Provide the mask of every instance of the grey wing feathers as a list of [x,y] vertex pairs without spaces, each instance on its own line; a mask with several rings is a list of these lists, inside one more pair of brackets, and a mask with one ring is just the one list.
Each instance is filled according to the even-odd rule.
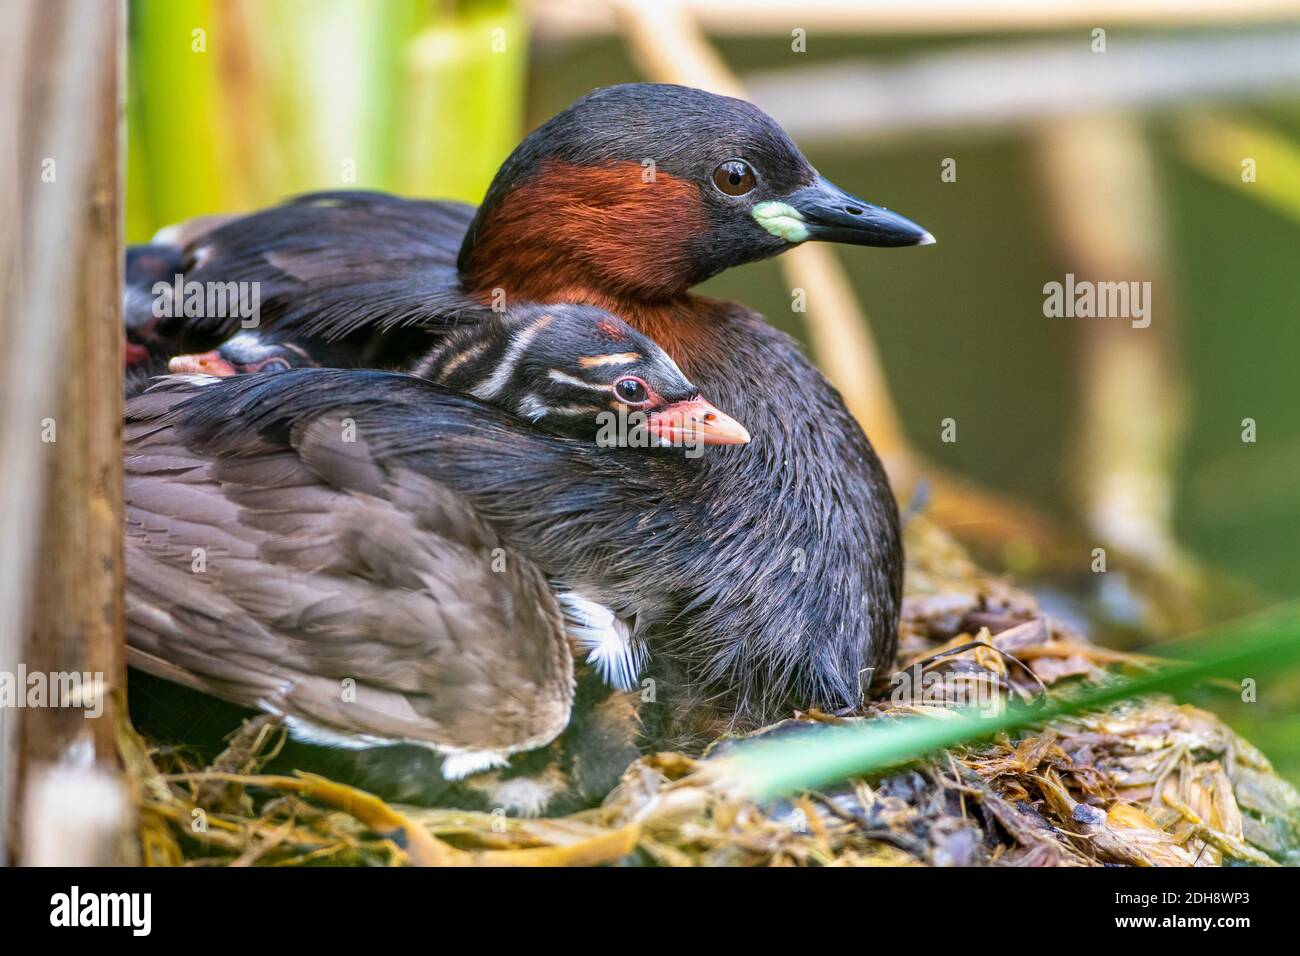
[[151,391],[133,404],[126,459],[128,607],[129,640],[133,665],[243,704],[278,711],[324,729],[463,750],[515,751],[540,746],[566,725],[573,696],[573,666],[559,609],[543,575],[525,559],[502,553],[495,534],[462,498],[420,474],[379,464],[362,441],[343,442],[342,422],[325,417],[298,424],[287,447],[255,439],[219,458],[191,450],[162,415],[180,395]]

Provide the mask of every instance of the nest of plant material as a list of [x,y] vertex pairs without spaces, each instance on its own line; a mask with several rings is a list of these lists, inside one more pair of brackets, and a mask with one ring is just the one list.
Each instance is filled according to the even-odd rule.
[[[635,760],[600,807],[563,817],[530,819],[462,810],[400,807],[320,776],[260,774],[284,740],[284,730],[270,717],[248,719],[213,763],[199,767],[183,748],[152,746],[123,725],[119,742],[139,804],[138,862],[157,865],[1065,865],[1206,866],[1300,862],[1300,797],[1259,752],[1209,712],[1150,696],[972,747],[958,748],[876,775],[787,799],[759,801],[741,796],[716,760],[749,739],[720,739],[701,757],[662,752]],[[783,735],[816,722],[890,721],[905,718],[952,719],[949,694],[977,688],[990,700],[1043,699],[1081,681],[1099,682],[1159,665],[1150,658],[1104,649],[1042,614],[1030,596],[980,572],[948,537],[923,521],[909,527],[909,565],[898,664],[907,680],[882,681],[883,694],[856,717],[798,714],[753,736]]]

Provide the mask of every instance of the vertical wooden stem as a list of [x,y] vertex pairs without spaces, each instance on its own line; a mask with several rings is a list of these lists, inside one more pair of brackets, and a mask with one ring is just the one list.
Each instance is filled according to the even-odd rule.
[[[8,558],[0,575],[0,656],[26,706],[0,709],[6,747],[0,754],[0,808],[8,841],[33,828],[22,816],[42,811],[39,805],[24,806],[22,782],[42,775],[48,763],[102,776],[116,766],[112,690],[123,686],[121,407],[122,403],[121,240],[121,117],[125,14],[121,3],[103,0],[22,0],[15,15],[22,31],[8,42],[24,67],[1,114],[16,132],[18,147],[4,157],[14,175],[1,185],[0,208],[14,217],[18,238],[0,264],[5,321],[0,331],[4,400],[0,423],[4,446],[0,532]],[[44,702],[30,691],[44,684]]]

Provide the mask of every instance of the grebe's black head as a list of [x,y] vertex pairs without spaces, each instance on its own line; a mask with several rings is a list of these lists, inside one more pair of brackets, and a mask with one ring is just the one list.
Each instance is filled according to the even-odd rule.
[[530,134],[504,163],[490,187],[461,248],[459,264],[463,281],[475,292],[501,287],[521,298],[554,299],[557,291],[585,290],[590,301],[631,295],[651,299],[673,296],[731,266],[772,256],[808,239],[877,246],[917,245],[935,241],[926,230],[901,216],[851,196],[821,177],[773,119],[751,103],[686,87],[657,84],[631,84],[596,90]]

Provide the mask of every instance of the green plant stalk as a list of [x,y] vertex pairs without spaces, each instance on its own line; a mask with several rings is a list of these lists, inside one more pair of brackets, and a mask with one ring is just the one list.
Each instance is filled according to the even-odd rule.
[[[220,96],[216,67],[216,44],[221,41],[211,0],[177,0],[173,2],[133,0],[129,10],[129,45],[127,237],[130,242],[145,241],[158,227],[195,214],[224,210],[226,168],[216,112]],[[203,30],[203,52],[196,52],[196,30]]]
[[1051,720],[1152,693],[1171,692],[1212,678],[1257,673],[1300,661],[1300,604],[1292,604],[1199,639],[1164,648],[1180,654],[1184,661],[1144,676],[1101,685],[1066,697],[1057,697],[1040,707],[1011,706],[996,716],[980,716],[966,709],[946,718],[911,717],[892,723],[876,720],[850,725],[814,728],[806,733],[769,741],[758,740],[744,746],[738,753],[720,760],[718,770],[735,782],[744,793],[758,798],[813,789],[844,779],[903,764],[942,749],[983,741],[1001,733],[1045,724]]
[[[1300,223],[1300,147],[1277,130],[1265,124],[1230,120],[1211,111],[1199,111],[1181,123],[1184,157],[1205,175],[1257,202],[1274,213]],[[1247,158],[1257,163],[1258,176],[1244,179],[1242,162]]]
[[527,55],[527,20],[514,2],[493,2],[469,5],[454,17],[441,20],[410,40],[403,63],[402,90],[395,136],[394,178],[398,191],[411,194],[479,202],[496,170],[519,139],[524,118],[523,101]]
[[[128,136],[128,241],[144,241],[158,228],[202,214],[247,211],[314,189],[378,189],[443,199],[477,201],[522,130],[528,23],[516,0],[437,5],[426,0],[222,0],[132,0],[130,22]],[[195,30],[203,31],[199,50]]]

